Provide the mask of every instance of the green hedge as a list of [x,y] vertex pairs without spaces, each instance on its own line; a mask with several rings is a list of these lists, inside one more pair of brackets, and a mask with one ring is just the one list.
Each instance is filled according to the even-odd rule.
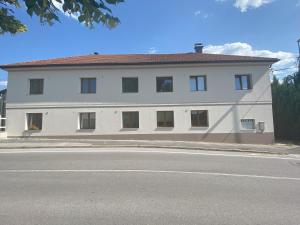
[[273,111],[274,122],[275,136],[276,140],[283,140],[300,142],[300,72],[299,72],[285,78],[281,84],[275,76],[274,77],[272,84]]

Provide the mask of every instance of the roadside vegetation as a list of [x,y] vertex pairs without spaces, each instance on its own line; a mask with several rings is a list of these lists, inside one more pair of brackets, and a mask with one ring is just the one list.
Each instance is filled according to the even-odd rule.
[[300,72],[295,73],[295,74],[285,77],[282,83],[274,76],[272,84],[273,110],[274,121],[275,135],[276,140],[281,141],[290,141],[300,143]]

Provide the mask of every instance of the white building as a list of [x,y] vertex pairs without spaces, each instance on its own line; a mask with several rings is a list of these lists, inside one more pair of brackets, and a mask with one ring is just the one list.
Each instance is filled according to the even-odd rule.
[[252,143],[274,143],[272,108],[272,103],[269,73],[269,66],[278,59],[255,57],[202,54],[202,46],[196,45],[196,53],[174,54],[101,55],[96,54],[92,55],[19,63],[1,66],[8,74],[7,117],[7,137],[85,137],[107,139],[157,139],[229,142]]

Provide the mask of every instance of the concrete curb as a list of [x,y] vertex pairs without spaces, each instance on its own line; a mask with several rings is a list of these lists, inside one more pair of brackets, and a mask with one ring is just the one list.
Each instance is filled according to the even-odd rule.
[[126,148],[130,147],[141,148],[151,148],[178,149],[195,150],[216,151],[220,152],[224,151],[231,152],[236,152],[253,153],[262,154],[283,155],[288,155],[289,153],[285,151],[281,152],[273,152],[265,150],[259,150],[261,151],[249,149],[233,149],[235,148],[229,149],[216,148],[202,147],[181,146],[163,145],[159,146],[153,145],[129,144],[123,145],[125,144],[118,144],[114,145],[108,144],[103,144],[101,145],[68,145],[70,146],[63,145],[37,146],[26,146],[22,145],[18,146],[14,146],[0,147],[0,150],[9,149],[39,149],[60,148],[64,149],[69,148],[109,148],[118,147],[122,148],[122,147]]
[[71,148],[111,148],[115,147],[138,148],[156,148],[175,149],[198,150],[232,152],[237,152],[252,153],[284,155],[293,154],[300,154],[300,147],[295,145],[291,146],[283,144],[267,145],[242,144],[218,143],[200,142],[178,141],[156,140],[130,140],[92,139],[34,139],[36,138],[20,139],[21,138],[16,139],[12,138],[13,139],[6,139],[6,141],[0,142],[0,150],[15,149],[35,149],[64,148],[62,149]]

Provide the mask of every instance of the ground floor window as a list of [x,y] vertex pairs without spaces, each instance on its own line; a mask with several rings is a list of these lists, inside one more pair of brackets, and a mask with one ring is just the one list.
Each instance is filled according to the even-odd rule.
[[[209,121],[208,110],[190,110],[191,127],[209,127]],[[78,124],[80,130],[94,130],[96,127],[96,112],[83,112],[79,114],[79,126]],[[26,130],[37,131],[42,130],[43,124],[43,113],[26,113]],[[122,124],[123,128],[130,128],[139,129],[139,111],[123,111],[122,114]],[[157,128],[165,128],[174,128],[174,111],[157,111]],[[253,130],[257,129],[260,130],[264,130],[264,123],[260,122],[256,125],[255,119],[240,119],[240,130]],[[179,118],[181,123],[185,123],[184,118]]]
[[206,110],[192,110],[191,113],[191,126],[194,127],[207,127],[209,126],[208,119],[208,111]]
[[85,129],[95,129],[96,114],[93,112],[90,112],[86,113],[80,113],[80,129],[84,130]]
[[123,128],[139,128],[139,112],[135,111],[136,112],[123,112],[122,114],[123,124]]
[[158,111],[157,114],[157,127],[174,127],[174,112],[172,111]]
[[252,130],[255,129],[255,120],[253,119],[241,119],[241,125],[242,129],[248,130]]
[[42,130],[42,120],[43,114],[41,113],[27,113],[27,130],[34,130],[39,131],[37,130]]

